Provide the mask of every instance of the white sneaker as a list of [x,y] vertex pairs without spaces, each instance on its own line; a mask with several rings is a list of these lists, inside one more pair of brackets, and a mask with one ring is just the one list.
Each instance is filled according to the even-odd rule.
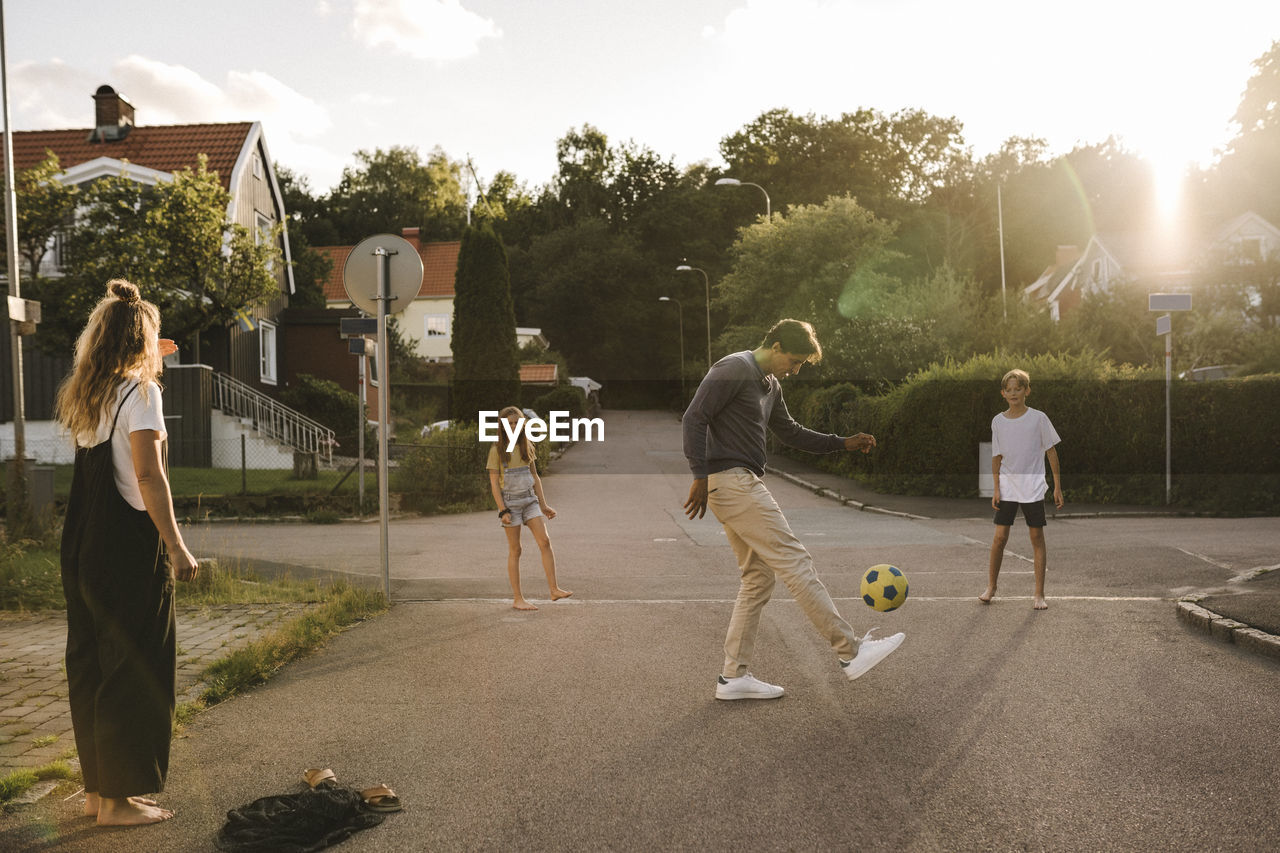
[[740,677],[727,679],[722,676],[718,677],[716,691],[716,699],[725,700],[754,699],[772,699],[780,697],[785,693],[784,688],[757,680],[752,674],[748,673]]
[[870,630],[861,640],[856,657],[849,661],[839,661],[849,681],[858,678],[884,659],[901,645],[905,639],[905,634],[900,632],[886,638],[874,640],[869,640]]

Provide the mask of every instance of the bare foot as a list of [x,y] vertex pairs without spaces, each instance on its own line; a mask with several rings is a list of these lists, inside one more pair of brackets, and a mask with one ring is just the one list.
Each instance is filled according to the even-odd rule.
[[[94,792],[92,793],[86,793],[85,805],[83,815],[91,817],[96,817],[100,811],[101,799],[98,793]],[[157,802],[149,798],[138,796],[128,797],[129,801],[137,805],[152,806],[156,806]]]
[[100,806],[97,817],[97,824],[101,826],[118,826],[141,825],[156,823],[173,818],[174,813],[170,810],[139,802],[135,802],[133,798],[110,798],[102,797],[100,801]]
[[520,599],[513,604],[513,609],[520,611],[536,611],[538,608],[534,605],[526,600]]
[[994,596],[996,590],[989,588],[977,598],[982,604],[989,604]]
[[1036,598],[1034,601],[1033,609],[1038,611],[1041,610],[1047,610],[1048,606],[1047,601],[1043,598]]
[[557,589],[551,591],[551,597],[552,601],[555,601],[572,596],[573,592],[557,588]]

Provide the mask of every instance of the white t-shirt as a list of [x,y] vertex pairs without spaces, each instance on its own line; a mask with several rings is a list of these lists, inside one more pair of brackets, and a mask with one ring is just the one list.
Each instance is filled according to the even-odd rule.
[[1000,500],[1022,503],[1033,503],[1042,501],[1047,491],[1045,468],[1045,452],[1061,441],[1048,417],[1041,411],[1028,407],[1024,414],[1016,418],[1009,418],[1003,412],[992,419],[992,455],[1001,457],[1000,476]]
[[[115,432],[111,435],[113,464],[116,485],[120,493],[133,508],[141,510],[145,508],[134,467],[129,434],[141,430],[156,430],[163,438],[166,434],[162,408],[161,389],[152,381],[144,385],[147,392],[145,401],[142,387],[137,388],[128,398],[120,412]],[[137,384],[133,379],[121,383],[110,403],[94,435],[77,437],[80,446],[95,446],[106,440],[122,396]]]

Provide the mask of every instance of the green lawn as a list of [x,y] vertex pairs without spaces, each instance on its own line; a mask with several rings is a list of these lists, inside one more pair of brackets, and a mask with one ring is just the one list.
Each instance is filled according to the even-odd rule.
[[[178,605],[206,605],[288,602],[317,602],[325,599],[327,584],[316,579],[264,578],[256,574],[250,562],[238,564],[212,564],[204,567],[194,582],[177,582],[175,599]],[[66,608],[60,578],[59,550],[46,544],[0,545],[0,610],[24,611]]]
[[[294,480],[292,469],[249,469],[244,472],[244,480],[242,488],[242,472],[238,469],[225,469],[174,467],[169,472],[171,489],[175,497],[206,495],[237,495],[243,493],[257,495],[272,495],[329,494],[346,471],[321,470],[316,480]],[[70,464],[55,466],[54,495],[65,500],[70,490],[73,468]],[[352,473],[338,490],[338,494],[354,494],[357,489],[357,473]],[[371,475],[366,472],[366,490],[370,489]]]

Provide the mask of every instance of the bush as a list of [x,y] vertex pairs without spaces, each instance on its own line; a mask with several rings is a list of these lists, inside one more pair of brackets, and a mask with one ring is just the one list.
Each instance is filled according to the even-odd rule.
[[584,417],[586,412],[586,399],[581,389],[575,386],[567,385],[562,385],[534,399],[531,406],[542,418],[547,419],[551,411],[567,411],[570,418],[577,418]]
[[354,394],[345,390],[334,381],[317,378],[308,374],[298,374],[296,385],[280,393],[279,398],[282,403],[333,430],[336,434],[355,435],[359,416],[359,398]]
[[[1114,365],[1096,352],[1078,355],[1015,356],[997,352],[961,362],[930,366],[882,396],[864,396],[847,384],[803,391],[791,407],[798,420],[816,430],[846,435],[861,431],[876,435],[879,447],[871,454],[804,455],[823,468],[859,478],[878,490],[897,493],[970,497],[977,495],[978,443],[990,441],[990,420],[1006,407],[999,393],[999,380],[1010,366],[1026,368],[1032,378],[1031,406],[1046,412],[1063,440],[1059,451],[1068,501],[1158,503],[1164,502],[1164,380],[1160,371]],[[1198,383],[1174,382],[1172,392],[1175,499],[1180,503],[1235,512],[1276,510],[1280,504],[1280,448],[1275,441],[1273,420],[1256,414],[1280,409],[1280,376]]]
[[[402,459],[391,475],[390,487],[405,496],[403,507],[423,511],[438,511],[447,506],[453,511],[478,510],[488,507],[492,502],[486,464],[492,443],[480,441],[478,424],[461,423],[429,433]],[[545,474],[550,462],[550,446],[547,441],[535,445],[537,470]]]

